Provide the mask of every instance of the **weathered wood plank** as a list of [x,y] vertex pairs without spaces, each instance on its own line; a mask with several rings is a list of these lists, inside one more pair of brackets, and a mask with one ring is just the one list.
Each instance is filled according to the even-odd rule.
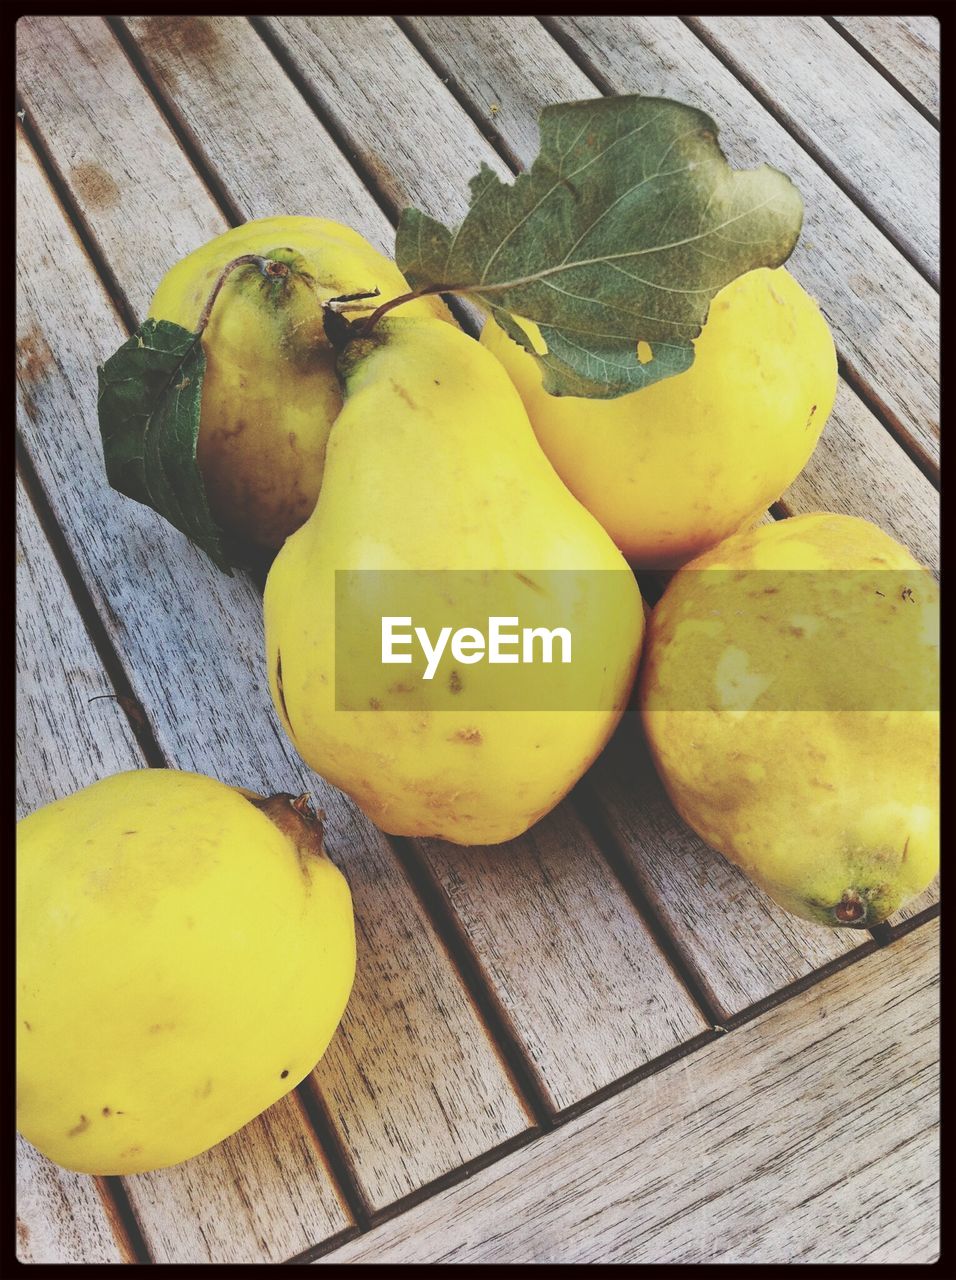
[[774,103],[774,110],[800,140],[829,165],[874,220],[903,245],[932,281],[939,281],[939,132],[820,16],[735,17],[718,15],[691,18],[690,22],[734,69],[744,82]]
[[846,363],[912,449],[933,467],[939,466],[938,295],[874,225],[706,46],[676,17],[556,18],[562,37],[617,91],[676,97],[705,109],[719,122],[721,145],[737,167],[770,162],[790,175],[805,196],[804,231],[787,266],[822,305]]
[[[492,129],[521,167],[529,164],[537,152],[537,114],[547,104],[594,95],[594,85],[535,19],[524,17],[497,18],[428,16],[405,19],[443,76],[448,78],[475,116]],[[786,508],[793,512],[823,508],[847,511],[872,518],[909,545],[924,562],[935,566],[938,561],[938,495],[934,487],[901,450],[855,393],[841,380],[837,402],[818,451],[784,499]],[[846,286],[820,276],[822,253],[802,254],[799,249],[790,266],[811,292],[820,292],[830,308],[825,286],[844,296]],[[854,208],[815,165],[810,175],[827,196]],[[840,240],[840,254],[847,269],[859,267],[860,248]],[[695,91],[690,77],[675,86],[664,82],[659,90],[677,96]],[[727,101],[729,125],[745,104],[737,98]],[[816,191],[808,192],[808,227],[813,228]],[[754,150],[730,157],[740,163],[755,163],[759,157]],[[685,41],[700,46],[679,22],[671,29]],[[707,51],[713,69],[732,85],[737,84]],[[846,319],[860,326],[859,310],[848,307]],[[900,262],[899,255],[882,239],[883,254]],[[897,297],[885,298],[885,314],[898,307]],[[763,115],[763,109],[750,98],[749,115]],[[854,210],[857,223],[874,239],[865,219]],[[865,343],[874,341],[870,328],[857,334]],[[693,73],[701,77],[705,66],[694,64]],[[838,342],[845,339],[836,325]]]
[[226,229],[227,223],[101,18],[24,17],[17,25],[17,83],[23,105],[65,182],[70,187],[105,260],[116,267],[135,257],[139,270],[136,276],[125,273],[119,284],[133,313],[144,316],[153,290],[166,270],[182,255]]
[[[463,923],[465,933],[540,1076],[540,1089],[550,1107],[566,1107],[700,1030],[703,1021],[593,844],[564,808],[547,827],[550,850],[539,832],[502,849],[461,852],[433,842],[426,847],[426,865]],[[251,164],[261,134],[282,135],[286,116],[294,119],[296,146],[303,145],[314,168],[330,172],[342,162],[326,131],[301,119],[281,95],[276,106],[263,96],[254,112],[232,110],[220,81],[256,84],[257,73],[248,63],[271,57],[246,24],[234,19],[205,20],[218,52],[213,73],[170,19],[130,21],[130,29],[139,38],[150,70],[207,153],[216,157],[218,181],[251,215],[276,208],[276,174]],[[336,1082],[326,1082],[324,1063],[318,1074],[339,1116],[353,1110],[344,1082],[362,1080],[364,1051],[353,1042]],[[405,38],[389,21],[348,19],[365,33],[357,45],[371,61],[378,58],[377,40],[383,31],[415,68],[419,60]],[[350,212],[357,230],[376,229],[383,215],[367,192],[367,211]],[[375,945],[398,948],[392,919]],[[514,936],[526,938],[526,962],[517,964]],[[363,1160],[385,1161],[369,1140]],[[362,1167],[362,1176],[380,1181],[386,1170]],[[590,972],[606,975],[590,988],[582,976]],[[434,79],[427,71],[420,92],[430,94]],[[411,150],[411,139],[398,140],[403,153]],[[573,875],[562,866],[573,858],[577,866]],[[582,937],[589,939],[587,956],[581,957]],[[487,889],[489,880],[497,886],[494,901]],[[641,1013],[621,1019],[621,1008]],[[340,75],[350,74],[350,63],[341,63]],[[577,896],[570,890],[591,884]]]
[[149,16],[123,19],[180,126],[214,172],[234,205],[246,219],[276,214],[324,216],[352,226],[384,252],[393,253],[394,229],[348,161],[247,20],[234,18]]
[[[338,1232],[353,1230],[350,1216],[335,1192],[325,1157],[315,1140],[297,1095],[293,1093],[269,1109],[244,1129],[206,1153],[173,1168],[125,1178],[126,1191],[139,1219],[146,1225],[157,1260],[194,1261],[237,1264],[283,1261]],[[209,1203],[210,1187],[216,1189],[215,1202]],[[272,1188],[281,1188],[281,1195],[272,1194]]]
[[[142,767],[144,761],[123,710],[115,700],[113,687],[102,665],[31,504],[18,478],[17,483],[17,815],[21,816],[115,771]],[[18,1136],[17,1143],[17,1255],[21,1261],[87,1263],[126,1261],[132,1255],[96,1179],[60,1169]],[[29,362],[29,351],[20,355]]]
[[934,570],[939,570],[940,503],[939,492],[879,423],[845,382],[840,381],[835,406],[811,460],[780,500],[780,505],[790,516],[816,510],[838,511],[870,519],[909,548],[919,561]]
[[[114,772],[143,767],[144,760],[129,723],[82,620],[31,503],[18,477],[16,498],[17,526],[16,586],[17,598],[16,670],[17,674],[17,816],[22,816]],[[28,344],[20,348],[21,376],[30,369],[34,356]]]
[[940,901],[940,880],[938,875],[927,890],[916,898],[899,912],[888,920],[888,924],[894,928],[914,918]]
[[[266,26],[304,78],[324,113],[336,126],[395,212],[410,202],[439,215],[461,214],[467,206],[467,181],[484,161],[504,176],[509,171],[444,85],[420,58],[404,34],[391,19],[381,15],[368,17],[266,18]],[[370,79],[374,79],[375,92],[369,92]]]
[[[174,763],[261,790],[311,789],[328,813],[329,847],[349,876],[364,935],[381,937],[394,917],[408,921],[407,950],[363,948],[356,987],[343,1027],[322,1064],[326,1088],[351,1034],[371,1037],[375,1048],[359,1091],[348,1077],[339,1086],[352,1111],[335,1121],[356,1166],[391,1152],[390,1180],[363,1187],[371,1203],[381,1206],[524,1130],[528,1118],[459,977],[387,842],[340,796],[303,768],[274,719],[262,666],[261,601],[248,579],[226,579],[153,514],[108,490],[103,474],[95,415],[95,362],[113,350],[124,335],[84,256],[27,152],[21,178],[23,275],[20,293],[24,329],[36,329],[48,372],[32,389],[34,418],[24,423],[35,466],[57,506],[78,562],[164,750]],[[116,93],[102,110],[136,112],[137,95],[146,92],[114,40],[115,61],[108,78]],[[149,292],[148,264],[131,252],[113,265],[131,296]],[[67,149],[86,128],[82,102],[61,121],[60,145]],[[407,991],[414,1018],[399,1016],[394,994]],[[143,236],[131,219],[123,239],[131,245]],[[465,1113],[453,1127],[445,1116],[457,1106]],[[261,1193],[282,1198],[286,1188],[275,1184]],[[171,259],[181,252],[174,238],[163,252]],[[196,1225],[195,1251],[202,1257],[201,1223]],[[419,1022],[433,1028],[428,1038],[417,1035]],[[111,56],[105,42],[96,60]]]
[[498,847],[461,849],[436,841],[421,842],[422,853],[433,876],[456,913],[528,1055],[551,1106],[562,1110],[707,1029],[709,1025],[647,933],[646,927],[570,805],[564,803],[523,838]]
[[882,16],[849,15],[836,17],[832,19],[880,64],[891,77],[927,109],[935,119],[939,118],[940,72],[940,23],[938,17],[928,15]]
[[126,1262],[133,1260],[132,1252],[113,1213],[109,1209],[96,1179],[61,1169],[43,1156],[18,1135],[16,1145],[17,1259],[24,1263],[57,1263],[86,1264]]
[[486,1263],[931,1262],[939,1249],[938,1150],[938,925],[928,925],[627,1090],[481,1173],[327,1255],[320,1263]]

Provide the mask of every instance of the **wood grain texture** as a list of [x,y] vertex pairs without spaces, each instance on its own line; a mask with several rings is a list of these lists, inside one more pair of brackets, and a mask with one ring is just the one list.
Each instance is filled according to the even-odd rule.
[[[17,23],[17,84],[25,111],[78,205],[103,258],[114,268],[125,301],[135,315],[145,316],[152,293],[165,271],[179,258],[227,228],[226,220],[201,182],[105,22],[97,17],[25,17]],[[136,272],[123,269],[132,260],[136,262]]]
[[[81,788],[112,772],[142,767],[144,760],[28,497],[18,477],[16,489],[17,533],[16,567],[17,615],[17,817]],[[20,1261],[86,1263],[126,1261],[130,1249],[98,1180],[59,1168],[17,1136],[17,1255]]]
[[[266,25],[302,76],[327,118],[331,119],[395,213],[410,203],[437,217],[460,218],[469,205],[467,183],[483,162],[505,177],[509,169],[395,23],[389,17],[324,17],[266,19]],[[356,75],[356,55],[360,49],[365,74]]]
[[938,17],[926,15],[886,16],[836,16],[833,21],[850,36],[900,85],[925,107],[935,119],[939,119],[940,75],[940,22]]
[[[527,166],[537,154],[537,115],[546,104],[594,96],[595,86],[534,18],[500,18],[427,16],[405,20],[441,76],[446,77],[475,118],[485,122],[521,168]],[[790,513],[818,509],[845,511],[871,518],[904,542],[927,564],[938,565],[938,493],[851,389],[841,380],[836,404],[818,450],[783,502]],[[795,274],[813,291],[822,283],[812,273],[820,268],[814,254],[808,260],[791,262]],[[747,155],[737,162],[754,163],[756,156]],[[751,110],[759,114],[763,110],[751,99]],[[679,23],[676,29],[687,39],[686,29]],[[898,257],[884,241],[885,252]],[[859,317],[853,309],[853,324],[859,325]],[[828,181],[817,169],[818,181]],[[660,91],[675,92],[667,84]]]
[[939,492],[881,425],[842,379],[838,386],[835,406],[809,463],[780,499],[780,507],[790,516],[817,510],[836,511],[869,519],[904,544],[921,563],[938,572],[940,561],[940,501]]
[[394,248],[394,229],[346,158],[247,20],[236,17],[130,17],[124,22],[179,125],[213,171],[226,194],[244,220],[276,214],[321,216],[342,222],[360,232],[378,248],[390,255]]
[[57,1263],[86,1264],[127,1262],[132,1260],[131,1251],[96,1179],[59,1168],[18,1135],[16,1143],[16,1257],[23,1263]]
[[[500,849],[458,854],[449,847],[431,843],[426,861],[430,874],[445,887],[446,897],[498,1000],[514,1020],[516,1037],[539,1071],[541,1093],[555,1110],[569,1105],[700,1031],[702,1019],[585,831],[564,811],[548,828],[554,849],[544,853],[542,838],[535,834]],[[191,42],[174,19],[130,21],[130,29],[141,40],[148,64],[175,108],[216,161],[219,179],[230,194],[241,194],[244,209],[253,214],[275,207],[276,174],[252,166],[260,135],[282,136],[290,117],[314,168],[330,173],[343,163],[327,132],[317,126],[311,131],[281,94],[275,104],[263,96],[253,119],[229,107],[230,96],[218,78],[256,85],[259,73],[248,64],[272,58],[248,25],[237,19],[207,20],[203,30],[215,32],[216,68],[191,51]],[[382,1060],[357,1032],[341,1043],[342,1069],[327,1078],[325,1061],[318,1074],[337,1116],[351,1116],[355,1109],[344,1082],[363,1090],[370,1061]],[[393,60],[387,79],[414,73],[421,59],[391,22],[343,19],[345,35],[356,24],[364,34],[361,46],[370,60],[380,61],[379,40]],[[380,1149],[381,1134],[369,1133],[358,1157],[363,1184],[391,1186],[388,1148]],[[383,215],[367,191],[367,212],[354,208],[350,215],[359,231],[375,230]],[[395,919],[384,918],[371,946],[401,950]],[[388,1126],[403,1144],[419,1141],[414,1132],[403,1134],[383,1088],[380,1092]],[[504,961],[515,959],[514,930],[526,939],[524,968],[513,969]],[[450,1124],[461,1124],[458,1104],[444,1100]],[[403,156],[424,143],[410,136],[399,140]],[[606,975],[590,987],[581,977],[585,971]],[[421,94],[438,84],[426,69]],[[413,1013],[407,988],[400,995],[410,1021]],[[546,994],[542,978],[551,969],[554,989]],[[346,55],[344,38],[329,59]],[[486,876],[496,884],[494,898],[487,893]],[[378,137],[387,123],[376,113]],[[364,133],[367,121],[362,116],[356,123]],[[582,938],[591,954],[582,958]],[[418,1034],[433,1034],[427,1022]]]
[[[348,1057],[345,1043],[354,1033],[375,1046],[360,1086],[349,1073],[334,1087],[351,1110],[332,1118],[356,1166],[368,1167],[392,1153],[388,1179],[362,1188],[372,1204],[383,1205],[524,1130],[526,1114],[452,963],[386,841],[344,798],[303,767],[275,721],[263,671],[260,598],[248,579],[222,577],[182,538],[149,511],[111,492],[103,476],[95,414],[95,362],[114,350],[123,336],[119,323],[28,151],[21,167],[23,286],[20,292],[22,334],[32,333],[43,366],[31,388],[33,417],[24,416],[24,433],[43,486],[56,497],[58,512],[90,590],[165,753],[176,764],[259,790],[311,790],[327,813],[329,848],[350,879],[363,938],[383,939],[382,945],[363,948],[355,991],[340,1033],[323,1060],[323,1083],[330,1093],[336,1065]],[[397,919],[407,922],[406,950],[392,947],[389,923]],[[402,1015],[395,995],[407,991],[414,1021]],[[264,1186],[262,1197],[286,1195],[284,1185]],[[126,277],[132,292],[147,289],[145,278]],[[55,284],[39,267],[56,260]],[[130,86],[119,84],[118,100],[129,102]],[[201,1224],[196,1224],[195,1250],[202,1257]],[[133,243],[140,233],[130,224],[125,235]],[[458,1108],[462,1113],[455,1123],[446,1118]]]
[[938,926],[929,924],[599,1106],[465,1182],[324,1257],[321,1263],[483,1263],[930,1262],[938,1255]]
[[203,1154],[173,1168],[133,1176],[124,1180],[129,1200],[146,1233],[157,1261],[196,1261],[237,1264],[282,1261],[351,1227],[351,1217],[335,1190],[324,1156],[313,1136],[296,1093],[281,1100],[238,1133]]
[[790,176],[804,195],[805,218],[801,237],[787,266],[819,302],[832,328],[845,363],[911,449],[933,469],[939,465],[939,299],[933,289],[808,154],[703,43],[676,17],[610,17],[556,18],[556,25],[570,45],[615,91],[670,96],[707,110],[720,125],[720,142],[732,164],[741,168],[770,162]]
[[[79,613],[31,503],[18,477],[16,489],[17,548],[16,555],[17,627],[16,642],[17,704],[16,751],[17,773],[16,805],[18,818],[112,773],[142,767],[144,760],[126,716]],[[21,376],[30,363],[28,350],[19,351]]]
[[775,112],[801,142],[838,174],[841,182],[876,222],[901,243],[932,281],[939,279],[939,132],[821,17],[793,16],[755,17],[706,16],[690,19],[694,31],[701,32],[748,86],[773,102]]
[[461,849],[436,841],[421,842],[424,860],[455,912],[537,1074],[542,1092],[555,1110],[565,1109],[710,1027],[649,934],[647,928],[570,805],[565,803],[520,839],[503,846]]

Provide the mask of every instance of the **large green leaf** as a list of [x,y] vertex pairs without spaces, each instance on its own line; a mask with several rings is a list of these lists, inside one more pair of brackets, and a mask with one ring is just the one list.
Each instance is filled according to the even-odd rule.
[[225,573],[231,573],[230,560],[224,548],[222,532],[210,513],[196,456],[205,360],[200,336],[168,321],[148,319],[99,369],[98,413],[107,476],[112,487],[155,510],[202,548]]
[[717,126],[704,112],[666,99],[626,96],[547,107],[540,117],[540,151],[530,170],[508,185],[485,165],[471,184],[471,208],[455,232],[419,211],[407,208],[399,221],[396,262],[416,289],[437,288],[471,297],[530,350],[525,334],[508,317],[524,317],[538,324],[548,353],[540,357],[547,391],[610,399],[687,369],[713,295],[733,279],[752,268],[780,266],[793,250],[803,220],[801,195],[785,175],[765,165],[755,170],[731,170],[717,143]]

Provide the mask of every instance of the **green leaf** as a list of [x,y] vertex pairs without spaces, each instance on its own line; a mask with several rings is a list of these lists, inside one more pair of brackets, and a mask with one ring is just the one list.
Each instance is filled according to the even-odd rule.
[[[734,278],[756,267],[778,267],[792,252],[801,228],[803,205],[798,190],[785,175],[767,165],[754,170],[731,170],[717,144],[717,126],[703,111],[666,99],[624,96],[546,107],[540,118],[540,151],[530,170],[505,184],[486,165],[472,181],[470,211],[455,232],[414,208],[402,212],[396,243],[397,264],[416,289],[436,288],[470,297],[520,342],[508,315],[536,322],[548,352],[539,357],[548,392],[610,399],[687,369],[713,296]],[[649,359],[638,358],[638,343],[649,345]]]
[[225,574],[231,574],[231,565],[223,544],[223,534],[211,515],[196,458],[205,362],[200,335],[167,321],[149,319],[98,369],[98,412],[107,476],[113,488],[152,508],[199,545]]

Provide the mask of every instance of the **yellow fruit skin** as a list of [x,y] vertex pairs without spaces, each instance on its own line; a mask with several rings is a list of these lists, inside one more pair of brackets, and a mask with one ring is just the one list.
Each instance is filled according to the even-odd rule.
[[[642,603],[636,583],[608,536],[561,483],[539,448],[519,398],[500,365],[474,340],[446,323],[387,318],[376,331],[377,342],[347,377],[347,399],[330,437],[325,481],[316,509],[307,524],[288,540],[271,568],[265,590],[266,644],[274,702],[296,747],[313,768],[353,797],[378,826],[393,834],[440,837],[462,844],[498,844],[523,832],[562,798],[603,748],[626,706],[644,632]],[[582,600],[580,613],[606,642],[607,699],[603,710],[351,711],[335,710],[334,578],[336,569],[499,570],[616,570],[620,587],[616,609],[600,617],[595,600]]]
[[[275,550],[311,514],[320,488],[328,430],[342,404],[333,355],[323,328],[322,303],[335,296],[378,289],[381,295],[368,306],[409,291],[407,283],[395,265],[353,230],[328,220],[306,217],[276,217],[256,220],[234,228],[192,252],[169,270],[156,291],[148,315],[194,330],[221,271],[229,262],[247,253],[274,258],[292,267],[287,278],[269,278],[254,264],[236,268],[221,290],[202,340],[206,364],[197,455],[211,509],[221,527],[243,542]],[[429,317],[447,315],[437,297],[406,304],[407,314]]]
[[[868,926],[879,923],[930,884],[939,867],[938,766],[939,713],[936,704],[938,590],[930,574],[898,543],[866,520],[816,512],[733,536],[677,573],[652,614],[640,684],[645,729],[657,767],[677,810],[705,841],[739,866],[785,909],[819,924]],[[859,692],[865,655],[886,654],[878,679],[913,693],[906,710],[860,710]],[[728,656],[769,690],[756,696],[751,709],[727,709],[720,690]],[[874,585],[885,578],[911,586],[910,596],[873,603]],[[702,570],[727,570],[720,577],[721,607],[714,611]],[[751,574],[752,570],[861,570],[837,573]],[[812,664],[799,656],[812,632],[815,658]],[[733,619],[715,623],[717,612]],[[760,708],[772,696],[773,710]]]
[[[695,349],[695,360],[688,371],[612,401],[548,396],[536,361],[489,320],[480,339],[505,365],[521,395],[542,448],[572,492],[599,519],[631,563],[639,567],[675,567],[750,524],[789,487],[809,459],[833,405],[837,384],[836,354],[829,329],[816,304],[784,268],[755,270],[735,279],[716,295]],[[539,351],[544,349],[535,325],[521,321]]]
[[206,777],[167,770],[142,770],[111,776],[22,820],[17,831],[17,1058],[19,1131],[46,1156],[69,1169],[98,1174],[130,1174],[178,1163],[220,1142],[284,1095],[306,1075],[324,1051],[343,1013],[354,977],[355,951],[351,898],[344,877],[325,856],[302,851],[240,792]]

